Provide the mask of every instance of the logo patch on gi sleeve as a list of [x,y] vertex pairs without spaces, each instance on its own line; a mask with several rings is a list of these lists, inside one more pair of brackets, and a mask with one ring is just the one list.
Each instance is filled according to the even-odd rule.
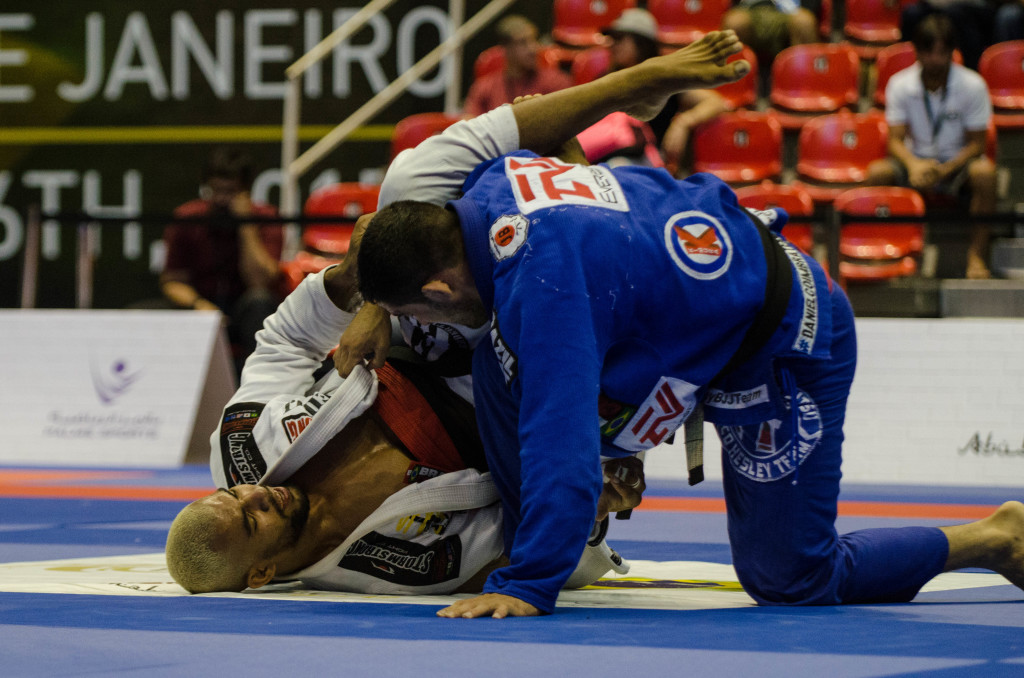
[[614,439],[613,444],[620,448],[634,452],[649,449],[664,441],[681,426],[693,411],[696,404],[696,393],[698,386],[676,378],[663,376],[652,391],[627,421],[626,425]]
[[676,214],[668,220],[665,226],[665,244],[672,259],[678,267],[693,278],[701,280],[711,280],[719,277],[727,271],[733,258],[733,248],[729,234],[718,219],[701,211],[687,211]]
[[490,333],[494,352],[501,367],[506,384],[507,386],[517,375],[517,356],[509,347],[501,335],[498,324],[496,313],[492,314],[492,321]]
[[527,238],[529,222],[524,216],[517,214],[505,215],[496,220],[491,226],[489,234],[489,245],[492,255],[497,262],[510,258],[516,254]]
[[257,484],[266,472],[267,464],[252,434],[254,428],[264,409],[264,403],[247,402],[233,404],[225,410],[220,429],[220,445],[224,471],[230,485],[243,484]]

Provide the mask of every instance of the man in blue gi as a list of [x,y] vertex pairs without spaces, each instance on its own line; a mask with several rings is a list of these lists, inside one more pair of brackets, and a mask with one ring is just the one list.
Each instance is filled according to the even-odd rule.
[[[924,583],[942,571],[970,566],[993,568],[1021,587],[1024,582],[1024,505],[1010,501],[988,518],[962,527],[864,530],[840,536],[835,529],[845,408],[857,356],[853,318],[847,298],[818,265],[778,235],[787,217],[783,211],[749,214],[726,185],[708,174],[677,182],[663,170],[574,165],[514,149],[529,148],[544,153],[609,112],[622,109],[642,118],[679,89],[719,85],[744,75],[746,62],[725,65],[725,57],[741,48],[732,32],[710,34],[687,48],[579,87],[522,102],[455,126],[396,160],[382,189],[381,208],[368,227],[358,257],[361,293],[389,313],[474,326],[490,322],[490,342],[473,353],[474,395],[486,455],[505,508],[505,541],[511,564],[490,574],[482,595],[440,610],[441,617],[514,616],[549,613],[586,540],[602,485],[600,458],[631,455],[663,442],[699,410],[716,425],[723,447],[723,470],[733,562],[745,590],[761,604],[796,605],[910,600]],[[350,354],[361,357],[372,344],[354,341]]]

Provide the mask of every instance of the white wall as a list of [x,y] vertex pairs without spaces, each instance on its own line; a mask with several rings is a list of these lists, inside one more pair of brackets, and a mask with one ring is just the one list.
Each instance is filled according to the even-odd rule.
[[182,464],[194,425],[198,405],[222,323],[219,312],[143,311],[2,310],[0,318],[0,463],[73,466],[172,467]]
[[[1024,487],[1024,319],[867,319],[857,319],[859,362],[848,409],[843,470],[845,481],[871,483],[934,484]],[[648,452],[646,466],[649,477],[686,477],[681,442]],[[710,478],[721,478],[720,447],[712,426],[705,426],[705,475]]]

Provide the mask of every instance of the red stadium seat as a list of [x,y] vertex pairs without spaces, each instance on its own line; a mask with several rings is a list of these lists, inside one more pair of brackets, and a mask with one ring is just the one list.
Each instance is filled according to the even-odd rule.
[[843,35],[848,39],[860,58],[867,60],[873,60],[882,47],[898,42],[901,38],[900,21],[902,3],[895,0],[847,0],[845,21],[843,27]]
[[[792,216],[812,217],[814,210],[814,202],[809,193],[800,186],[778,184],[766,179],[760,184],[734,189],[741,205],[753,209],[762,210],[774,208],[782,208]],[[783,234],[788,240],[806,253],[811,254],[814,242],[811,224],[801,223],[799,224],[790,224],[784,227]]]
[[[501,71],[505,66],[505,51],[503,46],[496,45],[486,49],[478,55],[474,62],[474,77],[478,79],[484,76]],[[544,46],[537,51],[538,68],[558,68],[560,64],[560,52],[556,47]]]
[[309,224],[303,231],[303,243],[307,249],[315,253],[331,256],[344,256],[348,251],[349,243],[356,220],[362,215],[375,211],[380,191],[380,186],[355,183],[339,183],[323,187],[313,192],[306,201],[303,213],[307,216],[339,216],[343,219],[338,223]]
[[362,215],[376,210],[379,186],[354,183],[339,183],[320,188],[312,193],[307,200],[304,209],[305,216],[337,216],[342,220],[337,223],[306,224],[302,238],[304,249],[299,251],[293,259],[281,262],[279,268],[281,272],[280,291],[282,295],[287,295],[297,287],[308,274],[315,273],[341,261],[347,255],[355,221]]
[[842,108],[855,106],[858,102],[859,72],[859,59],[851,46],[843,44],[806,44],[787,48],[778,54],[772,66],[772,84],[769,98],[775,115],[785,129],[798,129],[807,121],[808,115],[834,112]]
[[666,45],[679,46],[686,45],[698,39],[705,33],[720,29],[723,14],[731,7],[731,0],[648,0],[647,9],[655,18],[659,27],[659,39]]
[[[924,223],[881,223],[859,224],[855,222],[843,224],[840,235],[840,277],[845,281],[874,281],[916,274],[918,267],[915,257],[924,250]],[[856,216],[924,216],[925,203],[921,195],[912,189],[899,187],[862,187],[843,192],[834,200],[834,209],[843,215]]]
[[607,27],[626,9],[636,6],[636,0],[553,0],[553,20],[552,38],[559,43],[573,47],[585,47],[603,44],[604,38],[601,32],[603,28]]
[[391,143],[391,158],[393,159],[403,150],[417,146],[419,143],[433,135],[438,134],[451,125],[460,120],[459,116],[436,112],[428,112],[410,115],[398,122],[395,127]]
[[996,126],[1001,129],[1017,129],[1024,128],[1024,41],[1008,41],[993,45],[984,50],[980,59],[978,70],[987,82],[994,111],[994,118]]
[[850,185],[863,182],[866,176],[868,165],[874,160],[886,157],[888,131],[883,117],[878,113],[858,114],[842,111],[836,114],[822,116],[809,120],[801,130],[798,138],[797,171],[801,183],[817,202],[829,202]]
[[[877,73],[873,100],[874,104],[880,107],[885,107],[885,88],[892,75],[916,63],[916,53],[911,42],[900,42],[880,49],[876,57],[875,64]],[[963,64],[962,55],[959,50],[954,50],[953,57],[954,63]]]
[[738,81],[717,87],[715,91],[725,99],[733,109],[753,108],[757,101],[758,64],[755,52],[745,45],[741,52],[728,58],[728,62],[744,59],[750,63],[751,71]]
[[782,171],[782,130],[778,122],[766,114],[749,111],[737,111],[730,113],[725,113],[698,128],[694,134],[693,151],[693,169],[698,172],[708,172],[729,183],[747,183],[777,177]]
[[819,27],[819,35],[823,38],[823,42],[831,42],[833,14],[833,5],[832,0],[821,0],[820,8]]
[[592,47],[576,53],[571,63],[571,74],[575,84],[583,84],[599,78],[609,71],[611,58],[609,49],[605,47]]

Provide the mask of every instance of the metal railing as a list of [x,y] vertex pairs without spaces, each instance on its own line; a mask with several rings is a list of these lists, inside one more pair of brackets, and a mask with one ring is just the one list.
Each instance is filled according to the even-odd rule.
[[[446,98],[446,109],[451,113],[457,108],[461,74],[461,49],[465,42],[512,4],[516,0],[492,0],[464,24],[464,0],[449,0],[449,20],[458,27],[450,38],[442,43],[350,115],[300,156],[298,133],[301,115],[301,78],[305,72],[331,53],[334,49],[360,29],[376,14],[388,8],[395,0],[373,0],[317,45],[286,69],[287,82],[284,102],[281,164],[283,175],[280,212],[287,217],[298,215],[300,210],[298,184],[300,178],[314,165],[335,149],[350,135],[396,99],[421,77],[440,64],[443,59],[453,54],[453,68]],[[285,254],[293,253],[298,241],[297,230],[291,227],[285,241]]]

